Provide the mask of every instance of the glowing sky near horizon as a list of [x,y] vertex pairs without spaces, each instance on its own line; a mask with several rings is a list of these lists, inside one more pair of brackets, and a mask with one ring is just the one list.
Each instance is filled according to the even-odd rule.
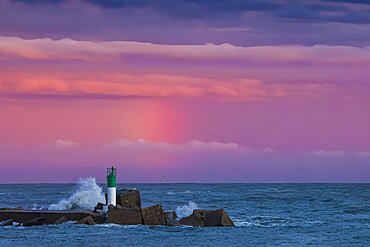
[[79,177],[96,176],[100,182],[104,181],[105,167],[115,164],[120,170],[120,182],[370,182],[370,3],[358,0],[321,0],[291,1],[255,0],[251,1],[225,0],[130,1],[98,0],[71,1],[46,0],[18,1],[0,0],[0,183],[19,182],[76,182]]

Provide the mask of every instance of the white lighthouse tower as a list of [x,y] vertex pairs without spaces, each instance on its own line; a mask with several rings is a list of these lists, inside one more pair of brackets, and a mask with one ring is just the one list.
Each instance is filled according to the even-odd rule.
[[116,206],[116,196],[117,180],[116,178],[117,172],[116,168],[112,167],[107,169],[107,206],[111,205]]

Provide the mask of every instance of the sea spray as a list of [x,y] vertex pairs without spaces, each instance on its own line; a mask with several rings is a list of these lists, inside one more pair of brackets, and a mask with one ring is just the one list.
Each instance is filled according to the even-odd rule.
[[193,210],[198,208],[196,204],[193,202],[189,202],[187,205],[179,206],[175,209],[177,216],[181,218],[189,216],[191,213],[192,215]]
[[78,188],[76,192],[68,199],[64,199],[59,202],[55,204],[50,205],[48,209],[51,210],[91,210],[95,207],[98,202],[105,202],[105,197],[100,186],[96,182],[96,178],[90,177],[85,179],[81,179],[78,183]]

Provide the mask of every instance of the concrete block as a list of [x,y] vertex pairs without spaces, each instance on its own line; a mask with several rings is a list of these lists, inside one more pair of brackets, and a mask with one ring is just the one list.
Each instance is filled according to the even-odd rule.
[[120,190],[117,192],[117,196],[116,201],[117,201],[117,205],[121,205],[123,207],[128,208],[139,207],[137,208],[141,209],[141,200],[140,191],[132,189],[123,189],[125,190]]
[[103,208],[104,204],[99,202],[95,207],[94,210],[95,213],[103,210]]
[[232,221],[227,214],[224,209],[214,210],[201,210],[197,209],[193,211],[192,215],[191,215],[180,220],[178,222],[184,225],[199,226],[235,226],[235,225]]
[[176,219],[178,217],[175,211],[171,211],[169,212],[164,212],[164,213],[166,217],[167,218],[172,219]]
[[46,218],[42,217],[38,217],[33,219],[32,219],[23,223],[22,226],[35,226],[42,225],[46,224]]
[[88,216],[76,222],[75,224],[79,224],[90,225],[95,225],[95,223],[92,217],[90,216]]
[[0,227],[3,226],[12,226],[13,224],[13,219],[10,219],[0,222]]
[[182,224],[180,224],[177,220],[168,218],[166,216],[166,225],[169,226],[182,226]]
[[138,211],[126,208],[116,209],[118,208],[111,208],[108,212],[108,221],[109,223],[125,225],[133,225],[142,224],[142,216],[140,211]]
[[62,224],[69,221],[67,217],[63,216],[59,218],[54,224]]
[[161,205],[158,204],[150,207],[144,208],[143,207],[142,212],[143,220],[145,225],[166,225],[166,220],[165,215],[161,206]]

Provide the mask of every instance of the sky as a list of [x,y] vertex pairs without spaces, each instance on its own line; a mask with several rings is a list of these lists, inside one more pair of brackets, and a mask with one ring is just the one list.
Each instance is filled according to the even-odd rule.
[[101,182],[105,181],[106,167],[117,166],[119,182],[246,182],[370,182],[370,2],[366,0],[171,0],[28,0],[0,0],[0,183],[76,182],[80,178],[94,176]]

